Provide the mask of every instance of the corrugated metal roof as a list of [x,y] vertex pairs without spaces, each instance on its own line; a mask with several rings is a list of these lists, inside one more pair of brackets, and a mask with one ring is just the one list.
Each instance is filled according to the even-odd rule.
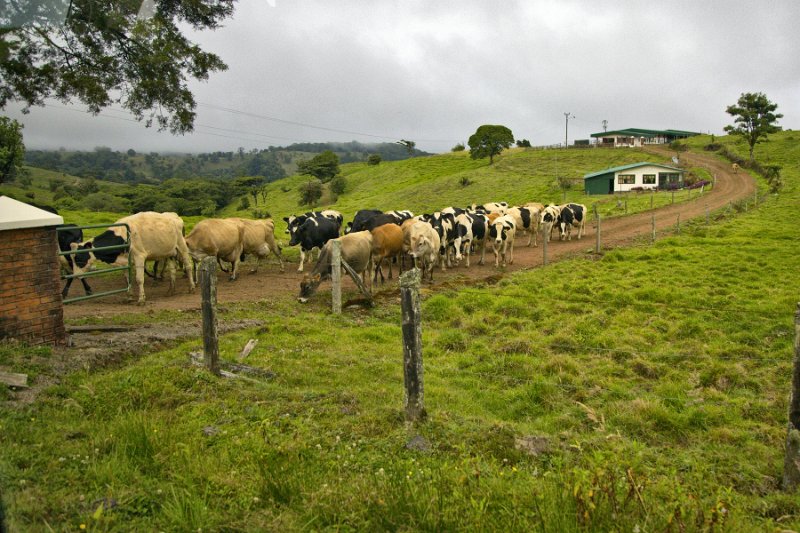
[[590,136],[596,138],[617,135],[625,135],[635,137],[642,137],[649,138],[661,136],[686,137],[697,135],[701,133],[686,131],[669,129],[665,130],[657,130],[638,128],[628,128],[626,129],[616,130],[590,134]]
[[640,162],[606,169],[596,172],[584,175],[583,179],[587,179],[611,173],[614,173],[644,166],[651,166],[683,172],[684,170],[679,168],[666,165],[647,162]]
[[0,196],[0,230],[5,230],[52,226],[64,223],[63,217],[29,205],[6,196]]

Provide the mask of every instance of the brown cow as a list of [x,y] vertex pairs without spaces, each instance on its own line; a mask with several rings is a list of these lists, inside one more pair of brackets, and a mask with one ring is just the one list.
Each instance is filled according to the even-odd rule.
[[372,234],[368,231],[351,232],[337,239],[330,239],[322,248],[318,259],[311,273],[305,273],[300,286],[299,302],[304,303],[315,293],[322,280],[330,279],[331,274],[332,242],[334,240],[341,242],[341,258],[349,264],[352,269],[364,279],[369,278],[363,274],[370,271],[372,252]]
[[[403,252],[403,247],[404,241],[403,230],[398,226],[394,224],[388,224],[379,226],[372,230],[372,259],[374,266],[374,271],[373,282],[377,280],[378,273],[380,272],[381,279],[381,283],[384,283],[384,276],[382,270],[382,262],[386,259],[389,263],[389,271],[388,278],[392,279],[393,275],[392,266],[392,259],[400,256]],[[400,267],[400,274],[402,274],[402,264]]]
[[212,219],[201,219],[186,238],[186,244],[189,250],[189,254],[194,260],[199,262],[206,257],[215,257],[219,260],[232,263],[230,278],[231,282],[235,280],[238,272],[238,266],[243,249],[245,226],[241,221],[232,219]]
[[261,259],[266,259],[271,252],[279,259],[280,271],[284,273],[284,267],[281,254],[281,246],[276,242],[274,234],[274,221],[270,218],[258,220],[253,220],[233,217],[229,220],[239,221],[245,225],[243,240],[243,254],[254,254],[257,258],[255,266],[251,269],[251,273],[256,273]]

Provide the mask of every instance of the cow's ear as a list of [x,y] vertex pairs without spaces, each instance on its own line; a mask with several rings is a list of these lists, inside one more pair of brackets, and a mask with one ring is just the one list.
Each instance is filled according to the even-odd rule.
[[283,220],[288,223],[289,221],[288,217],[283,217]]

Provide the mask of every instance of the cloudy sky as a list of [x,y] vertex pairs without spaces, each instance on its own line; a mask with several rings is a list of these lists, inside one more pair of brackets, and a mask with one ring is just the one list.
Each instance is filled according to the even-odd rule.
[[780,107],[783,128],[800,128],[800,35],[795,26],[800,19],[800,3],[796,0],[743,1],[731,0],[614,1],[384,0],[239,0],[234,16],[220,30],[193,34],[193,40],[222,57],[230,69],[192,86],[198,103],[195,133],[178,137],[148,129],[115,108],[91,117],[79,103],[68,107],[55,102],[22,116],[19,106],[8,106],[5,113],[23,122],[27,148],[91,149],[99,145],[121,150],[190,152],[260,148],[309,141],[391,142],[410,138],[423,150],[440,153],[465,140],[482,124],[502,124],[536,145],[564,143],[567,112],[569,143],[603,130],[602,120],[608,120],[608,130],[634,127],[719,133],[732,119],[724,110],[744,92],[763,92]]

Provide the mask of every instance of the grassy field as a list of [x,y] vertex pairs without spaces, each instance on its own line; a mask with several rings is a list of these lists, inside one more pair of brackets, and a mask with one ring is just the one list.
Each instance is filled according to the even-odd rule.
[[[187,363],[187,353],[201,349],[197,340],[139,356],[116,368],[72,372],[30,404],[8,403],[0,413],[0,487],[11,531],[67,530],[128,531],[482,530],[503,531],[777,531],[800,529],[800,496],[780,491],[793,343],[800,229],[792,218],[771,215],[796,211],[800,198],[800,144],[786,131],[756,150],[758,158],[782,165],[786,188],[755,211],[728,216],[711,224],[687,223],[681,236],[664,239],[652,245],[610,251],[597,260],[577,259],[511,275],[495,283],[423,293],[426,423],[414,426],[402,422],[402,354],[399,309],[395,297],[380,299],[375,309],[330,316],[324,297],[303,308],[287,297],[229,308],[221,319],[257,318],[262,325],[221,338],[222,357],[232,361],[250,337],[261,341],[246,362],[275,373],[271,380],[219,380]],[[427,209],[427,202],[462,204],[455,173],[452,185],[427,194],[421,178],[399,175],[386,180],[386,198],[359,197],[357,192],[392,166],[348,168],[352,191],[340,199],[340,206]],[[498,183],[504,167],[532,153],[519,151],[497,161],[490,184],[480,183],[480,163],[452,154],[488,196],[474,199],[518,201],[547,193],[536,184]],[[48,350],[0,343],[0,365],[36,375],[61,356]],[[419,159],[418,174],[437,176],[436,158]],[[744,147],[722,139],[741,154]],[[187,320],[177,315],[158,320]]]

